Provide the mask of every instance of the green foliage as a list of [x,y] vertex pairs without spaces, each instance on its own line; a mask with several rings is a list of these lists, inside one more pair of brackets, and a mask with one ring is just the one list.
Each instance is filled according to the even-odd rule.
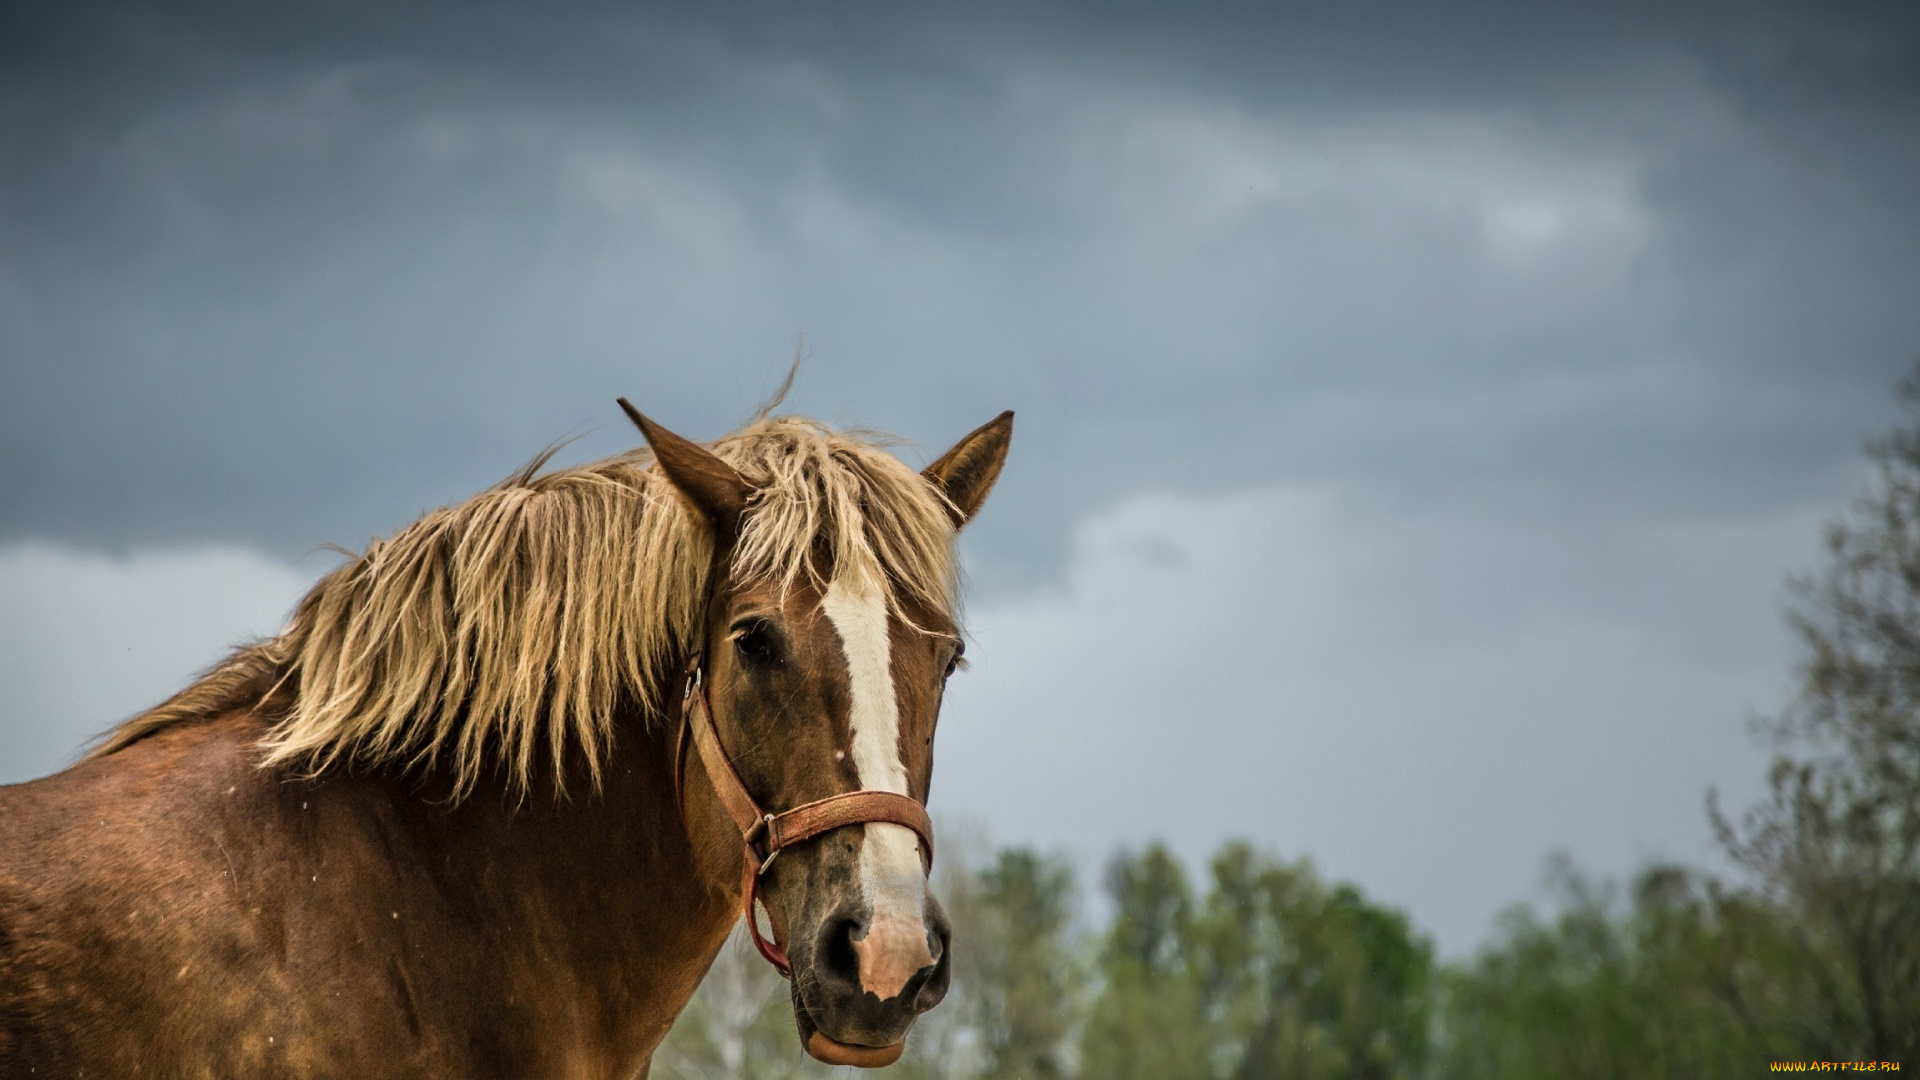
[[1812,1002],[1782,942],[1791,914],[1753,894],[1729,894],[1683,869],[1657,866],[1641,873],[1626,911],[1618,911],[1609,890],[1590,882],[1561,860],[1553,867],[1562,910],[1551,922],[1522,907],[1503,915],[1501,938],[1468,964],[1453,968],[1444,975],[1442,1044],[1437,1055],[1437,1076],[1497,1080],[1718,1077],[1750,1076],[1768,1060],[1805,1059],[1808,1048],[1789,1034],[1780,1020]]
[[1183,868],[1165,848],[1156,844],[1137,856],[1122,853],[1108,868],[1106,886],[1116,912],[1099,957],[1099,968],[1104,987],[1094,1003],[1081,1039],[1081,1075],[1127,1080],[1185,1080],[1209,1076],[1207,1036],[1187,959],[1193,903]]
[[1071,868],[1062,860],[1020,849],[1001,852],[996,862],[980,873],[980,917],[974,924],[981,961],[972,1003],[984,1060],[979,1076],[999,1080],[1055,1078],[1069,1075],[1067,1051],[1084,994],[1085,977],[1071,937],[1076,903]]
[[1826,1058],[1920,1061],[1920,368],[1900,389],[1907,422],[1868,447],[1877,472],[1862,496],[1827,532],[1828,563],[1820,574],[1798,581],[1792,620],[1806,647],[1800,695],[1770,726],[1780,747],[1770,774],[1770,797],[1735,826],[1714,814],[1726,847],[1766,891],[1795,913],[1785,944],[1821,989],[1816,1008],[1784,1022]]
[[[1551,917],[1520,907],[1503,914],[1498,938],[1470,961],[1436,969],[1430,946],[1401,913],[1370,902],[1355,886],[1324,883],[1308,862],[1285,863],[1233,842],[1212,859],[1206,894],[1197,897],[1180,862],[1161,846],[1116,858],[1106,876],[1114,919],[1096,939],[1080,934],[1073,874],[1065,861],[1020,849],[1002,851],[979,869],[948,866],[938,884],[955,928],[955,983],[949,1000],[915,1026],[907,1056],[888,1073],[903,1080],[1003,1080],[1083,1077],[1089,1080],[1300,1080],[1419,1077],[1441,1080],[1567,1080],[1749,1076],[1770,1060],[1832,1060],[1832,1038],[1858,1010],[1825,968],[1807,963],[1805,916],[1789,901],[1724,885],[1679,867],[1643,871],[1625,898],[1558,861],[1550,872],[1558,901]],[[755,1080],[825,1077],[833,1071],[806,1059],[796,1040],[785,985],[737,934],[654,1060],[653,1077]]]
[[1431,946],[1412,930],[1404,915],[1370,904],[1352,885],[1326,886],[1307,863],[1284,864],[1234,842],[1211,862],[1212,889],[1196,908],[1178,863],[1161,847],[1115,861],[1108,879],[1117,914],[1101,960],[1104,984],[1083,1036],[1083,1075],[1106,1077],[1184,1077],[1253,1080],[1284,1077],[1382,1078],[1418,1075],[1425,1057],[1430,1016]]
[[1369,904],[1353,885],[1325,886],[1306,862],[1289,865],[1258,856],[1245,844],[1229,844],[1212,862],[1214,886],[1195,929],[1197,978],[1230,1077],[1242,1080],[1271,1077],[1396,1077],[1416,1074],[1426,1053],[1432,959],[1431,946],[1413,931],[1403,914]]

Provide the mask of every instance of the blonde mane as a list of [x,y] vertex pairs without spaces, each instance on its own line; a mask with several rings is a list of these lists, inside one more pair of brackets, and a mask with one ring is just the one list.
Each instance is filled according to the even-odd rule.
[[[712,555],[710,532],[654,465],[650,452],[640,451],[539,475],[545,455],[497,486],[455,506],[434,511],[328,574],[303,598],[283,634],[239,651],[169,701],[119,726],[90,756],[106,756],[168,725],[247,708],[268,716],[264,761],[315,774],[341,763],[449,767],[456,797],[469,792],[488,767],[503,766],[512,789],[526,791],[542,753],[553,765],[556,783],[573,746],[581,751],[595,786],[611,743],[616,702],[631,701],[650,719],[664,714],[678,671],[700,634]],[[951,509],[938,489],[887,451],[890,439],[862,431],[836,431],[807,418],[761,418],[708,446],[755,485],[729,567],[736,580],[793,582],[821,574],[812,551],[819,540],[831,551],[835,574],[857,573],[880,585],[897,613],[903,599],[952,614],[958,591]]]

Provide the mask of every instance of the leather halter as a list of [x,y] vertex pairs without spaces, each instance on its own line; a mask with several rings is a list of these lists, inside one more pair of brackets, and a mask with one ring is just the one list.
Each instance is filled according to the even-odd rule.
[[767,813],[749,794],[719,740],[703,680],[703,657],[696,655],[690,668],[683,697],[684,722],[676,744],[674,774],[676,793],[684,814],[684,795],[681,789],[686,739],[690,734],[715,791],[744,839],[742,906],[744,917],[758,951],[785,977],[791,977],[791,965],[781,945],[762,936],[755,914],[759,880],[781,851],[846,825],[887,822],[909,828],[919,837],[925,869],[930,872],[933,857],[932,822],[920,802],[898,793],[868,789],[839,793],[777,813]]

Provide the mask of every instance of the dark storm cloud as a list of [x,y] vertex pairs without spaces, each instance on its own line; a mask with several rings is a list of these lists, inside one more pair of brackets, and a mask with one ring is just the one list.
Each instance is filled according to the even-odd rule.
[[1764,508],[1829,493],[1920,337],[1920,50],[1911,6],[1344,5],[1324,11],[1154,5],[908,11],[896,7],[397,5],[15,7],[0,42],[0,533],[100,546],[233,538],[296,551],[324,538],[351,543],[491,481],[553,436],[589,426],[580,454],[631,442],[608,403],[622,392],[693,435],[717,434],[772,383],[801,329],[820,349],[794,404],[903,431],[933,449],[1006,405],[1021,409],[1021,461],[979,538],[991,566],[1033,568],[1078,517],[1136,487],[1216,489],[1280,479],[1348,484],[1398,502],[1444,500],[1595,517]]

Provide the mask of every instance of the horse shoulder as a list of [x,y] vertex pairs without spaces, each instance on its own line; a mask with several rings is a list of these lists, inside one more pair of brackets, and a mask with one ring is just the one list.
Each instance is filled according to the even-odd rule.
[[[0,1061],[35,1063],[37,1076],[82,1063],[131,1075],[141,1061],[173,1060],[185,1071],[303,1074],[285,1059],[291,1034],[316,1024],[308,1004],[336,997],[300,984],[340,977],[340,972],[298,971],[298,941],[320,920],[290,883],[321,840],[293,816],[287,778],[257,767],[260,719],[241,713],[162,730],[122,749],[37,781],[0,789]],[[333,1047],[306,1040],[332,1058]]]

